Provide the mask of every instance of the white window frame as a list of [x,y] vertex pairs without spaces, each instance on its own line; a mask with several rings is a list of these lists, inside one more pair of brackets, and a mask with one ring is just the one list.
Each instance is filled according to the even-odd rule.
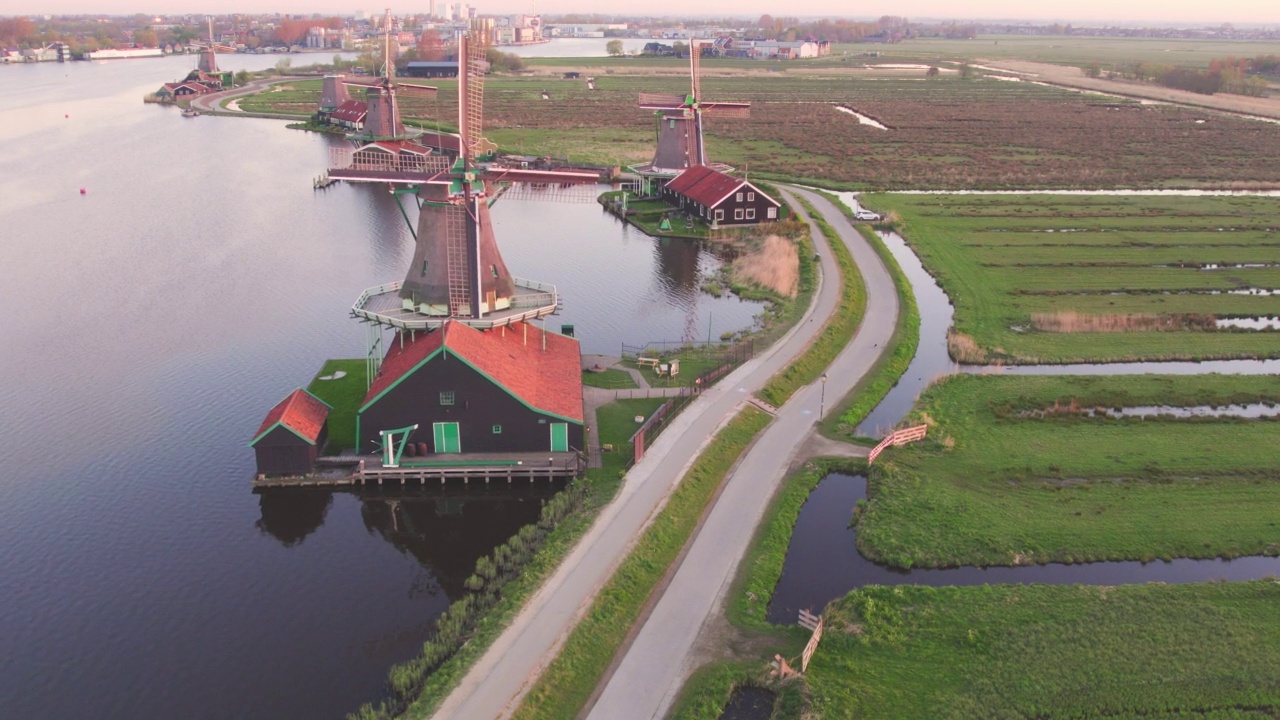
[[756,215],[755,208],[746,208],[746,220],[754,220]]
[[767,215],[768,219],[777,219],[777,207],[769,207],[767,211]]
[[735,208],[734,213],[734,220],[743,220],[743,208]]
[[716,221],[720,221],[724,219],[724,209],[716,209],[714,218]]
[[755,193],[753,192],[748,192],[747,197],[748,202],[754,202],[755,200]]
[[737,192],[736,194],[735,201],[740,203],[743,202],[743,193],[741,192]]

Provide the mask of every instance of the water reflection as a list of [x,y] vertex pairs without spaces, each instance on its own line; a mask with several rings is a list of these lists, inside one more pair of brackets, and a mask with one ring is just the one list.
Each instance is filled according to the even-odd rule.
[[795,624],[800,608],[820,612],[830,601],[866,585],[897,585],[962,586],[1019,583],[1114,585],[1154,582],[1177,583],[1201,582],[1221,579],[1236,581],[1280,575],[1280,557],[1246,557],[1233,560],[1201,560],[1183,559],[1145,563],[1131,561],[979,568],[975,567],[906,570],[879,565],[863,557],[856,547],[856,528],[849,526],[854,506],[866,497],[866,477],[831,473],[818,484],[800,511],[767,617],[775,624]]
[[254,525],[262,532],[276,539],[285,547],[291,547],[298,544],[321,527],[332,504],[332,492],[327,490],[297,489],[278,489],[262,492],[259,496],[259,508],[261,516]]

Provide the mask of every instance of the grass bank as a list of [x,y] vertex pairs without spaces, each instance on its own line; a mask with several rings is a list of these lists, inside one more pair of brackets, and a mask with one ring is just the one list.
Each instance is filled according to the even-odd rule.
[[516,719],[555,718],[570,719],[576,717],[597,685],[651,595],[687,542],[721,483],[756,436],[770,421],[770,416],[749,406],[719,432],[683,479],[659,514],[609,581],[600,591],[587,614],[572,632],[556,659],[549,665],[515,713]]
[[948,378],[924,392],[909,420],[930,424],[927,440],[889,451],[871,471],[868,508],[859,521],[858,548],[871,559],[903,567],[977,565],[1225,557],[1280,553],[1274,509],[1280,502],[1280,420],[1200,417],[1113,418],[1086,412],[1092,409],[1147,406],[1219,406],[1237,403],[1280,403],[1280,383],[1267,376],[962,376]]
[[[865,285],[848,249],[839,235],[808,202],[801,198],[800,203],[827,240],[839,268],[840,298],[836,312],[828,320],[804,353],[784,370],[773,377],[767,385],[758,392],[757,396],[775,407],[783,405],[796,390],[817,380],[838,354],[849,343],[861,322],[866,308],[866,296]],[[807,304],[799,310],[802,315]]]
[[[328,447],[325,451],[334,454],[342,450],[356,448],[355,427],[357,411],[367,392],[367,362],[363,359],[332,359],[325,362],[307,388],[309,392],[329,404],[332,408],[328,418],[329,438]],[[343,377],[333,377],[339,373],[343,373]],[[332,378],[327,381],[320,378]]]
[[877,195],[874,205],[899,214],[901,233],[955,304],[952,356],[961,362],[1049,363],[1280,357],[1276,333],[1215,328],[1215,319],[1280,316],[1280,295],[1264,292],[1280,287],[1274,228],[1280,225],[1280,199],[1255,197],[967,196]]
[[1019,585],[939,588],[912,586],[864,588],[830,604],[825,612],[827,630],[807,674],[813,716],[827,718],[1040,718],[1047,720],[1086,718],[1272,718],[1280,711],[1280,653],[1280,586],[1270,581],[1169,586],[1155,584],[1116,587]]

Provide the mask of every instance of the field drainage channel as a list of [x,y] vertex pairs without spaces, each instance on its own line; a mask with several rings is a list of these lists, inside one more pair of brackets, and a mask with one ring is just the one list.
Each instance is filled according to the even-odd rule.
[[[855,434],[865,437],[882,437],[907,415],[919,394],[937,379],[954,373],[1029,375],[1106,375],[1159,374],[1188,375],[1222,373],[1255,375],[1264,374],[1280,374],[1280,360],[1168,361],[1042,365],[961,365],[951,359],[947,344],[947,333],[953,322],[954,307],[949,298],[904,239],[896,233],[879,231],[879,236],[902,269],[912,289],[920,314],[920,337],[917,352],[901,379],[855,430]],[[850,210],[860,209],[854,193],[834,193]],[[1247,327],[1255,330],[1280,329],[1268,324],[1264,327]],[[1271,323],[1270,318],[1257,318],[1262,323]],[[1103,194],[1136,194],[1118,191]]]
[[866,497],[866,478],[835,473],[827,475],[809,496],[798,517],[779,580],[768,611],[768,620],[774,624],[794,625],[800,608],[820,613],[827,603],[865,585],[886,585],[969,586],[995,584],[1073,584],[1109,586],[1158,582],[1176,584],[1219,580],[1238,581],[1280,576],[1280,557],[1251,556],[1233,559],[1181,559],[1149,562],[1123,561],[979,568],[973,567],[904,570],[877,564],[863,557],[856,548],[856,528],[849,525],[853,507]]

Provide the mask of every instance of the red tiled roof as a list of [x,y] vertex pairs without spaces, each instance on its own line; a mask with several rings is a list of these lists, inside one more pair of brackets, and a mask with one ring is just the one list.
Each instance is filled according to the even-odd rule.
[[370,149],[375,147],[393,154],[406,153],[421,155],[430,155],[433,149],[409,140],[384,140],[371,142],[357,148],[357,151]]
[[546,348],[543,352],[543,330],[534,325],[516,324],[503,329],[480,331],[459,322],[447,322],[443,329],[418,336],[416,340],[406,341],[402,349],[398,339],[394,341],[363,403],[367,405],[414,369],[442,345],[500,384],[504,389],[536,410],[583,422],[580,348],[576,339],[549,332],[545,333]]
[[316,443],[330,410],[329,406],[300,387],[274,407],[273,407],[254,436],[253,444],[278,423],[291,430],[312,444]]
[[748,182],[731,176],[706,166],[695,166],[689,168],[668,183],[667,187],[671,190],[709,208],[716,206],[745,185],[775,205],[781,204]]
[[342,103],[332,112],[330,116],[337,119],[352,122],[362,122],[367,112],[367,103],[357,100],[347,100]]

